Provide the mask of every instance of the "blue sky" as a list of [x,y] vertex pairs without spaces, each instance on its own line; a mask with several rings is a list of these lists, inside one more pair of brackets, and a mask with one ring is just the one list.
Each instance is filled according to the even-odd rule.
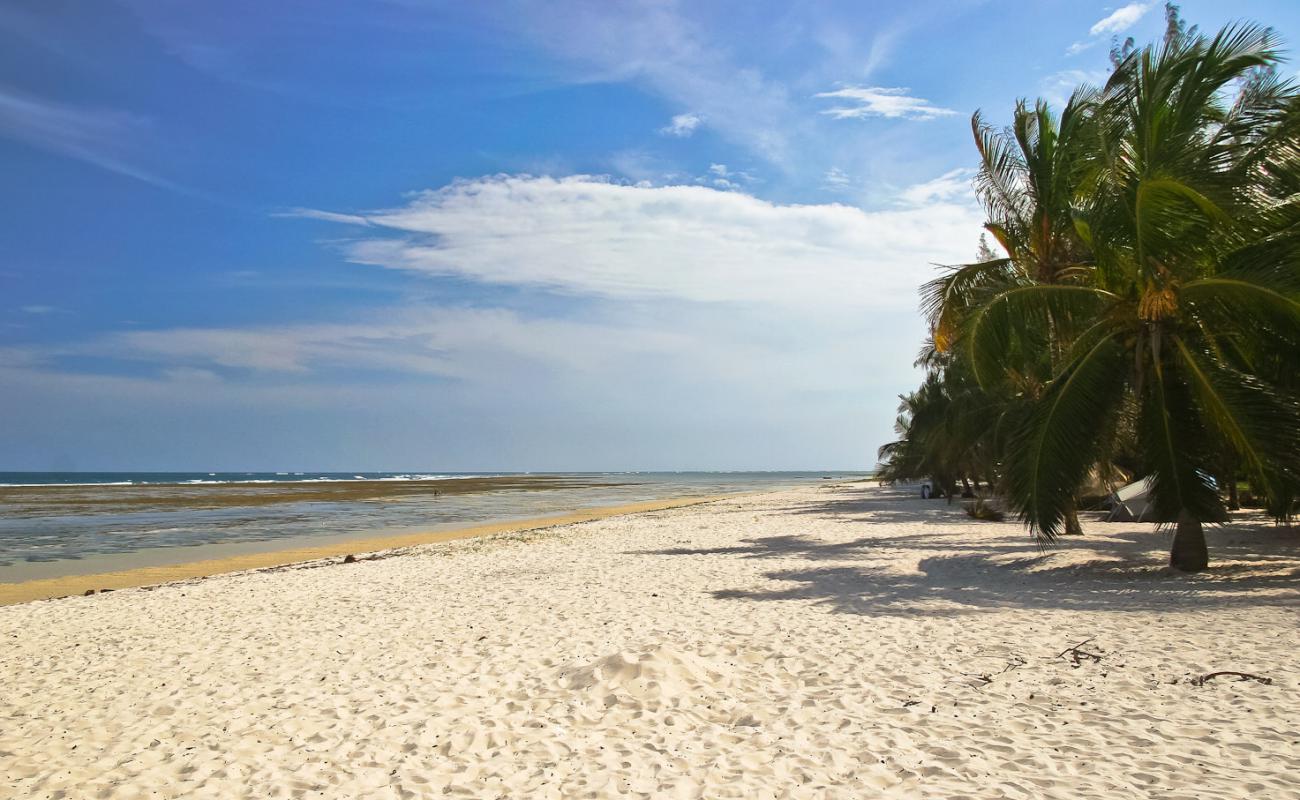
[[[1077,82],[1103,80],[1111,35],[1155,39],[1164,28],[1159,5],[1065,2],[527,3],[132,0],[96,3],[52,0],[0,5],[0,415],[0,469],[451,469],[486,470],[867,468],[890,432],[898,395],[918,380],[911,363],[924,334],[914,292],[934,267],[972,257],[982,221],[969,193],[971,111],[1004,122],[1017,96],[1063,98]],[[1272,25],[1291,43],[1300,32],[1300,6],[1248,1],[1182,3],[1185,17],[1207,29],[1241,18]]]

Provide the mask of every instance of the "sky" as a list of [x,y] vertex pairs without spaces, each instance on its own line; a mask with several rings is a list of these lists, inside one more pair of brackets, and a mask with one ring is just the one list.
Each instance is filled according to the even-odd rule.
[[[972,111],[1004,125],[1018,96],[1062,102],[1076,84],[1105,80],[1111,36],[1156,40],[1164,28],[1161,6],[1063,0],[908,2],[517,2],[181,0],[0,0],[0,470],[435,470],[868,469],[891,432],[899,396],[920,380],[913,361],[925,335],[915,291],[938,267],[974,258],[983,218],[970,191]],[[1285,0],[1182,3],[1185,18],[1207,30],[1243,18],[1271,25],[1290,43],[1300,36],[1300,5]]]

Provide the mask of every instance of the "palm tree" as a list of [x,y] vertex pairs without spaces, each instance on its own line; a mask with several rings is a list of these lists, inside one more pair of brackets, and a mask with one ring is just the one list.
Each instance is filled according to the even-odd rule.
[[[1075,191],[1089,167],[1093,132],[1089,123],[1095,92],[1083,88],[1074,94],[1058,119],[1041,99],[1031,109],[1024,100],[1018,101],[1010,128],[1003,133],[988,126],[978,111],[972,118],[972,131],[981,162],[974,186],[989,219],[985,226],[1008,255],[999,259],[984,245],[977,263],[958,266],[922,287],[922,306],[930,321],[934,346],[939,353],[957,352],[956,363],[961,365],[960,351],[952,348],[970,312],[1009,288],[1030,285],[1074,285],[1089,279],[1092,258],[1073,225]],[[1006,399],[1037,399],[1051,375],[1059,353],[1055,348],[1029,347],[1003,353],[1002,385],[995,389],[986,379],[985,392]],[[1065,512],[1066,533],[1081,534],[1075,503]]]
[[1229,27],[1213,37],[1179,37],[1128,55],[1099,95],[1089,100],[1088,127],[1093,154],[1073,176],[1072,225],[1091,262],[1054,283],[1021,275],[959,315],[965,353],[980,384],[996,384],[1028,354],[1047,353],[1051,374],[1006,453],[1005,481],[1010,499],[1036,534],[1050,541],[1059,534],[1084,476],[1104,457],[1127,407],[1144,472],[1153,478],[1153,501],[1160,520],[1176,524],[1170,564],[1189,571],[1208,565],[1203,525],[1227,516],[1212,476],[1225,453],[1274,501],[1300,486],[1300,406],[1293,386],[1300,355],[1300,107],[1295,86],[1267,73],[1279,56],[1272,32],[1253,26]]
[[1058,120],[1041,99],[1030,109],[1024,100],[1018,101],[1009,131],[996,131],[976,112],[971,119],[972,131],[981,162],[974,186],[989,219],[984,226],[1008,255],[998,259],[986,247],[981,250],[987,256],[972,264],[962,265],[922,287],[922,306],[931,323],[937,350],[948,351],[966,314],[997,290],[1025,283],[1073,283],[1085,277],[1091,260],[1073,225],[1073,205],[1076,188],[1089,164],[1091,128],[1088,123],[1094,92],[1082,88],[1071,98]]

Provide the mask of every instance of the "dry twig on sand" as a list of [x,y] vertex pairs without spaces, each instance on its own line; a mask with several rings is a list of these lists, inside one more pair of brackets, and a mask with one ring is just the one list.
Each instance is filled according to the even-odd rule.
[[972,680],[974,682],[967,684],[973,688],[981,689],[986,685],[993,682],[993,678],[988,673],[974,673],[962,672],[961,675]]
[[1217,671],[1202,675],[1191,680],[1192,685],[1202,686],[1207,682],[1217,677],[1224,676],[1234,676],[1238,678],[1238,682],[1253,680],[1260,682],[1262,684],[1268,685],[1272,683],[1272,679],[1268,677],[1248,673],[1233,671]]
[[1090,659],[1095,663],[1100,662],[1102,657],[1101,654],[1087,651],[1080,649],[1086,644],[1092,641],[1091,637],[1069,647],[1057,654],[1056,658],[1064,658],[1068,653],[1071,657],[1073,662],[1072,667],[1076,668],[1080,666],[1084,658]]
[[1019,655],[1012,655],[1001,672],[1004,673],[1019,668],[1028,664],[1028,661]]

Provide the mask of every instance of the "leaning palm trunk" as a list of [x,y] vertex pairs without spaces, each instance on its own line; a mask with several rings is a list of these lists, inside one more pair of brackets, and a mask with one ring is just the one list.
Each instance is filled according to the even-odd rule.
[[1185,572],[1195,572],[1206,569],[1208,565],[1208,550],[1202,522],[1187,511],[1182,511],[1177,522],[1170,557],[1170,566]]
[[1065,535],[1082,536],[1083,532],[1081,524],[1079,519],[1077,507],[1077,499],[1071,498],[1071,504],[1066,511],[1065,518]]

